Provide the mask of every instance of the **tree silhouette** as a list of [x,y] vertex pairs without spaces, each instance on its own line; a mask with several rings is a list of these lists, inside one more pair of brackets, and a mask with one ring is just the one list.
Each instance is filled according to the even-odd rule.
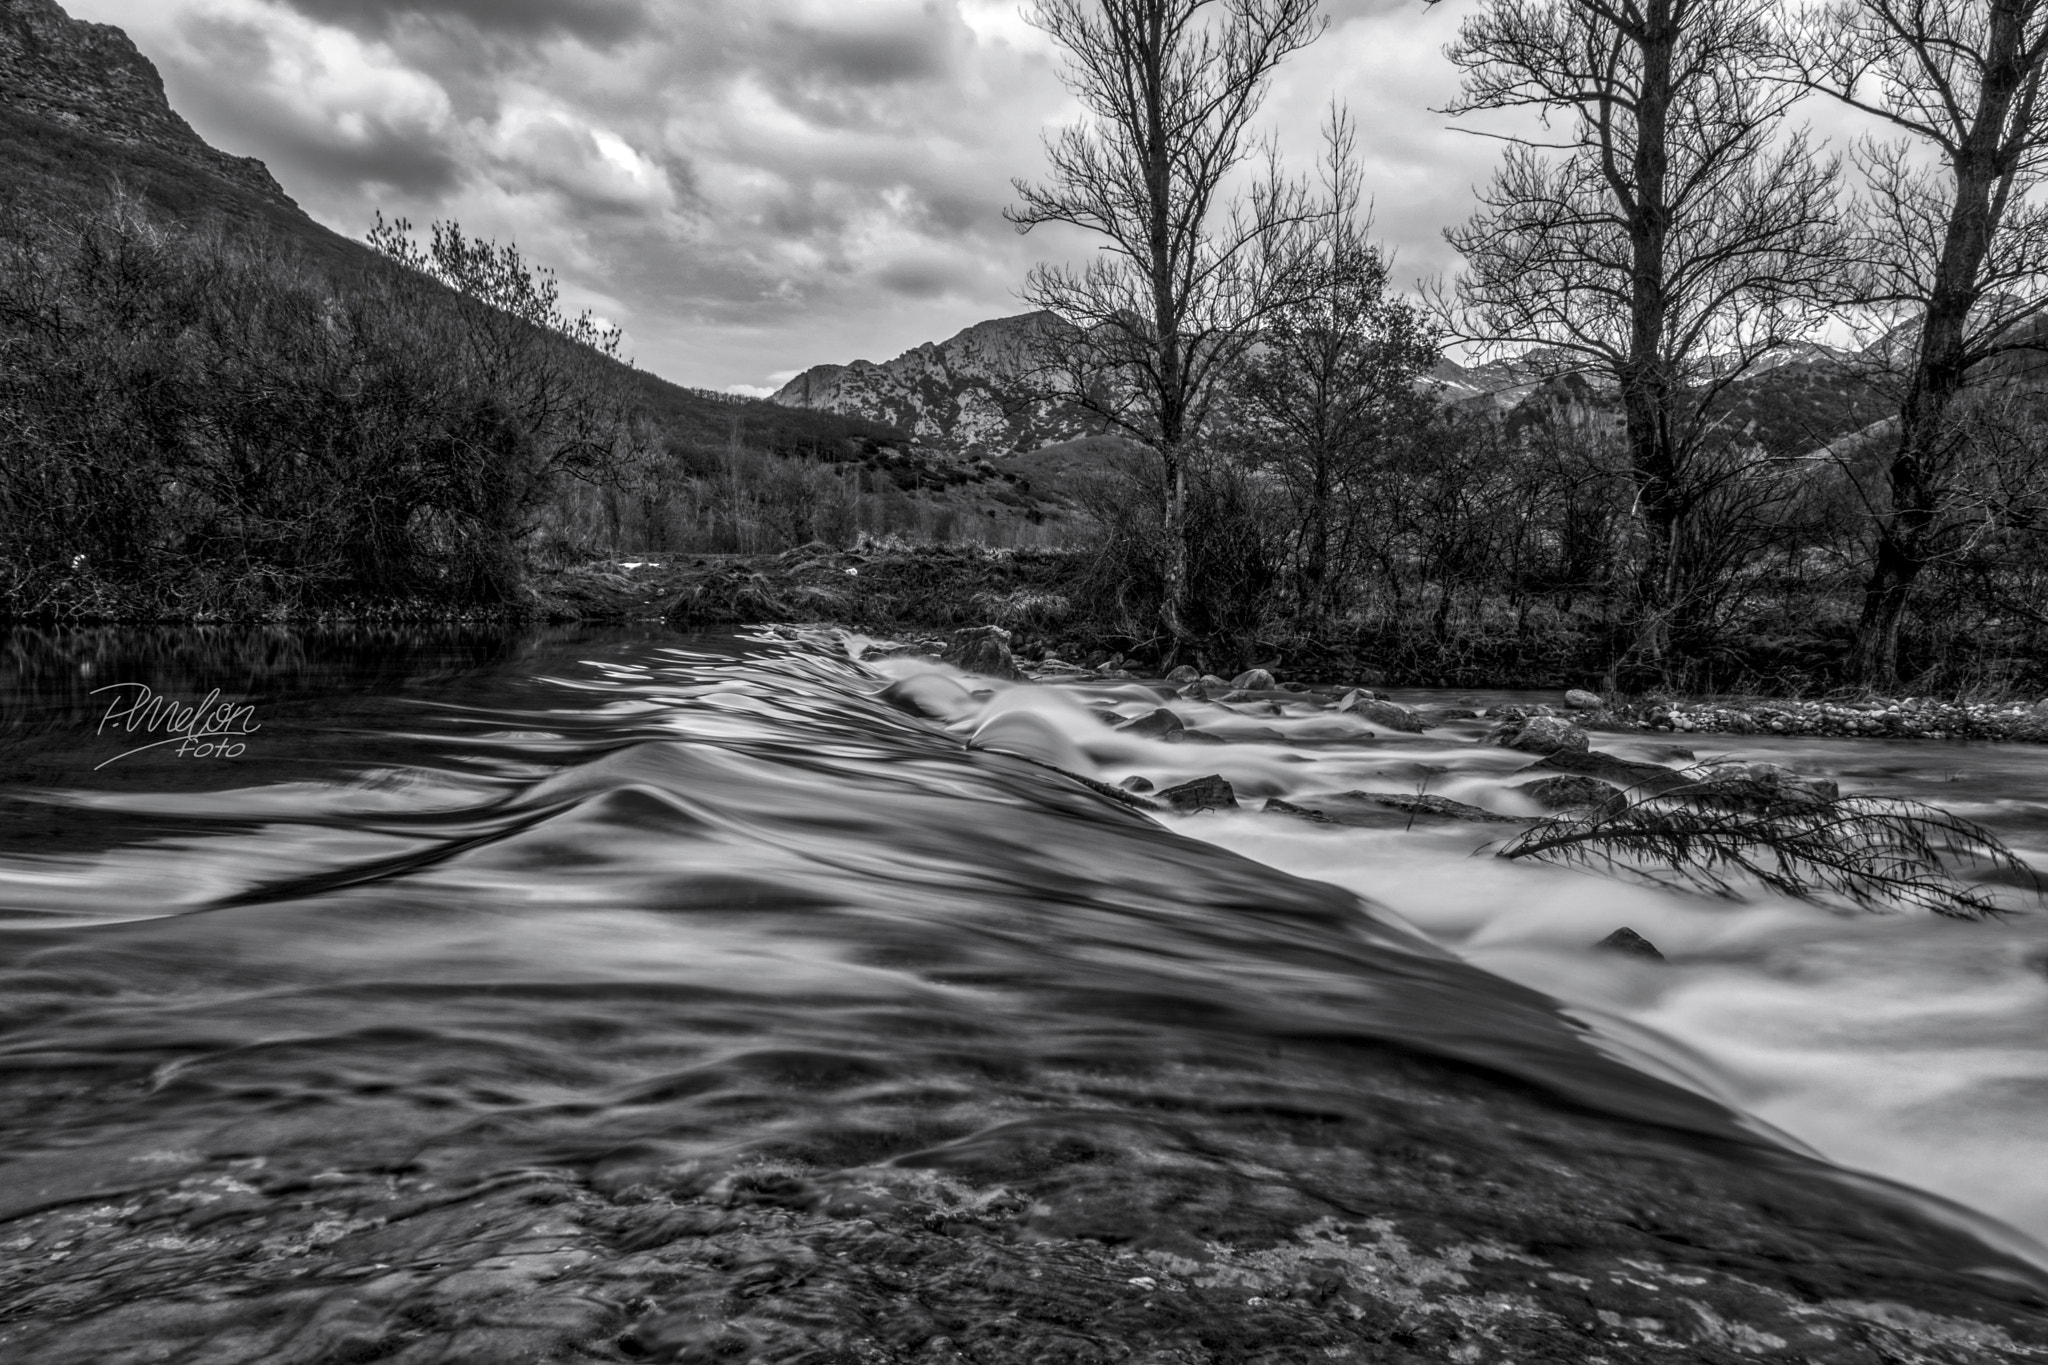
[[1728,385],[1754,370],[1773,348],[1807,335],[1838,278],[1843,256],[1835,192],[1837,165],[1781,122],[1796,92],[1765,79],[1776,47],[1765,0],[1490,0],[1465,22],[1448,55],[1465,73],[1464,93],[1451,112],[1534,110],[1556,137],[1516,132],[1474,218],[1445,234],[1466,259],[1452,311],[1458,335],[1497,349],[1536,348],[1553,371],[1577,369],[1609,377],[1618,386],[1637,511],[1644,537],[1622,666],[1662,674],[1668,666],[1674,619],[1694,596],[1684,534],[1696,507],[1729,476],[1728,462],[1701,458],[1717,439],[1714,406]]
[[1226,198],[1226,180],[1261,150],[1250,129],[1277,64],[1321,33],[1315,0],[1039,0],[1029,16],[1067,55],[1063,75],[1087,116],[1045,140],[1051,175],[1043,185],[1014,181],[1019,203],[1006,214],[1022,231],[1053,222],[1076,226],[1105,240],[1085,267],[1041,265],[1030,274],[1024,296],[1073,325],[1047,330],[1041,377],[1053,393],[1083,406],[1156,450],[1163,464],[1165,539],[1161,622],[1175,651],[1191,641],[1186,616],[1191,541],[1199,530],[1188,523],[1188,467],[1222,382],[1242,354],[1264,309],[1289,230],[1309,216],[1305,193],[1282,180],[1269,154],[1266,175],[1239,198]]
[[[1973,424],[1957,403],[1986,359],[2037,340],[2031,323],[2048,304],[2048,208],[2033,197],[2048,171],[2048,104],[2042,86],[2048,67],[2048,5],[2041,0],[1848,0],[1805,13],[1786,55],[1797,87],[1819,90],[1902,131],[1897,141],[1867,140],[1860,150],[1872,192],[1858,300],[1884,318],[1920,325],[1892,343],[1905,380],[1897,439],[1887,466],[1852,665],[1859,679],[1878,686],[1896,682],[1900,623],[1921,573],[1956,547],[1959,531],[1982,518],[1968,512]],[[1926,150],[1936,154],[1938,169],[1925,166]]]

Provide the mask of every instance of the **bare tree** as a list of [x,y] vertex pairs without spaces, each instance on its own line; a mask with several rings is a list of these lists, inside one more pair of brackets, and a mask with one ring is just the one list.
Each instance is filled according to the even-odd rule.
[[2041,88],[2048,68],[2048,4],[2041,0],[1847,0],[1806,13],[1786,54],[1798,86],[1823,92],[1904,132],[1903,139],[1866,141],[1858,151],[1871,186],[1867,257],[1858,300],[1884,319],[1920,324],[1894,343],[1905,380],[1896,440],[1887,465],[1852,666],[1864,682],[1885,685],[1896,682],[1901,622],[1921,572],[1958,548],[1976,522],[1981,498],[1967,469],[1975,443],[1958,402],[1987,359],[2038,342],[2037,316],[2048,307],[2048,207],[2032,197],[2048,171],[2048,103]]
[[1435,400],[1420,380],[1439,360],[1437,339],[1414,303],[1389,293],[1389,261],[1372,239],[1357,157],[1356,130],[1347,112],[1334,107],[1325,128],[1319,213],[1277,294],[1278,302],[1259,330],[1258,344],[1246,358],[1240,385],[1248,440],[1288,485],[1294,509],[1296,595],[1306,623],[1319,631],[1335,613],[1335,586],[1349,565],[1362,522],[1359,505],[1386,471],[1375,469],[1401,439],[1427,418]]
[[1783,131],[1782,117],[1797,94],[1764,78],[1775,51],[1768,0],[1491,0],[1462,27],[1448,54],[1465,72],[1465,92],[1451,112],[1534,110],[1556,137],[1515,134],[1474,218],[1446,235],[1467,259],[1456,289],[1458,335],[1498,348],[1546,347],[1557,365],[1609,376],[1619,389],[1637,512],[1645,537],[1622,665],[1667,671],[1674,617],[1694,595],[1683,546],[1685,524],[1706,492],[1702,452],[1717,441],[1716,406],[1728,384],[1753,371],[1772,349],[1809,333],[1842,268],[1835,161],[1819,154],[1802,131]]
[[1053,389],[1157,450],[1163,464],[1166,537],[1162,623],[1176,653],[1190,641],[1185,616],[1192,528],[1187,519],[1187,461],[1197,446],[1219,384],[1241,354],[1268,299],[1267,287],[1280,241],[1308,214],[1304,193],[1281,179],[1268,148],[1266,174],[1240,196],[1229,196],[1227,181],[1262,149],[1250,130],[1277,64],[1321,33],[1315,0],[1038,0],[1030,17],[1067,55],[1063,78],[1085,108],[1087,119],[1046,139],[1051,174],[1044,185],[1014,182],[1020,203],[1007,214],[1022,232],[1048,222],[1074,225],[1106,239],[1085,267],[1039,266],[1030,274],[1025,298],[1073,325],[1047,331],[1056,349],[1045,368]]

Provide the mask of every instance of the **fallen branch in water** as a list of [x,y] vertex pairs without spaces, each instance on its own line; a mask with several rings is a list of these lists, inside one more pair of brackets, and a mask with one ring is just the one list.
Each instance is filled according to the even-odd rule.
[[1622,794],[1599,806],[1550,818],[1524,832],[1497,851],[1506,859],[1536,858],[1591,867],[1665,886],[1737,898],[1746,880],[1809,902],[1840,898],[1863,908],[1915,908],[1971,920],[2006,911],[1987,891],[1958,879],[1953,865],[1972,864],[1987,868],[1992,879],[2043,893],[2043,879],[1988,830],[1933,806],[1886,798],[1732,800],[1726,783],[1707,781],[1660,795]]

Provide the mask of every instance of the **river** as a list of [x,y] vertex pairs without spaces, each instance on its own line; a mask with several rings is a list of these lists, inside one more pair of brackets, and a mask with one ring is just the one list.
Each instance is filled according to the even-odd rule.
[[[1510,779],[1529,757],[1484,746],[1480,721],[1385,734],[1318,701],[1172,704],[1221,743],[1167,743],[1109,729],[1161,700],[1141,679],[1000,684],[819,631],[708,639],[645,631],[302,634],[226,630],[14,633],[0,707],[0,1361],[1078,1360],[2005,1359],[2048,1358],[2048,914],[1975,921],[1837,911],[1763,895],[1732,903],[1487,855],[1515,827],[1420,820],[1361,830],[1258,811],[1264,800],[1349,789],[1423,791],[1523,816]],[[2048,869],[2048,754],[2008,745],[1694,736],[1687,742],[1967,815]],[[140,690],[237,708],[234,755],[188,750],[105,713]],[[1068,776],[1163,786],[1217,772],[1242,808],[1177,815],[1133,810]],[[1609,735],[1611,752],[1675,765],[1668,738]],[[1652,940],[1662,961],[1592,947],[1622,925]]]

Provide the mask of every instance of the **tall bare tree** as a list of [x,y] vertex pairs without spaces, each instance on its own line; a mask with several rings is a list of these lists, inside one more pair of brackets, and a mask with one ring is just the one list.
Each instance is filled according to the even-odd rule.
[[1176,653],[1191,639],[1185,616],[1192,528],[1187,519],[1187,462],[1197,447],[1220,382],[1243,352],[1264,307],[1282,239],[1310,212],[1301,189],[1282,180],[1269,153],[1264,176],[1233,197],[1228,182],[1262,150],[1250,127],[1278,64],[1320,34],[1317,0],[1038,0],[1029,16],[1067,55],[1062,77],[1081,101],[1087,117],[1046,139],[1050,176],[1043,185],[1015,181],[1019,202],[1007,215],[1023,231],[1052,222],[1080,227],[1105,240],[1085,267],[1039,266],[1029,275],[1025,298],[1073,325],[1048,331],[1057,349],[1045,368],[1055,390],[1155,449],[1163,462],[1166,551],[1162,624]]
[[1820,91],[1893,126],[1903,137],[1867,140],[1858,151],[1870,182],[1870,233],[1859,301],[1891,320],[1920,324],[1895,346],[1904,381],[1896,444],[1889,455],[1852,665],[1863,681],[1884,686],[1896,682],[1900,627],[1917,580],[1981,522],[1981,493],[1969,475],[1974,427],[1958,403],[1986,360],[2014,348],[2040,345],[2040,327],[2030,325],[2048,305],[2048,207],[2034,197],[2048,175],[2048,100],[2042,97],[2048,62],[2048,0],[1845,0],[1807,13],[1787,51],[1798,85]]
[[1436,399],[1420,381],[1440,358],[1437,338],[1414,302],[1389,293],[1390,262],[1371,237],[1354,125],[1347,111],[1334,107],[1325,126],[1319,209],[1260,329],[1258,344],[1246,358],[1238,387],[1247,442],[1282,479],[1292,495],[1296,597],[1305,622],[1320,632],[1335,614],[1338,582],[1357,554],[1365,523],[1358,505],[1386,482],[1384,466],[1392,452],[1430,416]]
[[1469,223],[1446,234],[1467,260],[1456,290],[1458,332],[1498,348],[1544,347],[1558,364],[1609,376],[1618,387],[1643,548],[1621,669],[1667,672],[1674,617],[1694,595],[1683,546],[1686,521],[1727,469],[1700,457],[1717,439],[1715,408],[1727,385],[1754,369],[1774,347],[1807,334],[1841,267],[1834,163],[1782,120],[1796,93],[1764,79],[1775,51],[1770,0],[1490,0],[1465,22],[1448,56],[1465,71],[1465,90],[1452,112],[1535,110],[1547,131],[1510,133],[1505,158]]

